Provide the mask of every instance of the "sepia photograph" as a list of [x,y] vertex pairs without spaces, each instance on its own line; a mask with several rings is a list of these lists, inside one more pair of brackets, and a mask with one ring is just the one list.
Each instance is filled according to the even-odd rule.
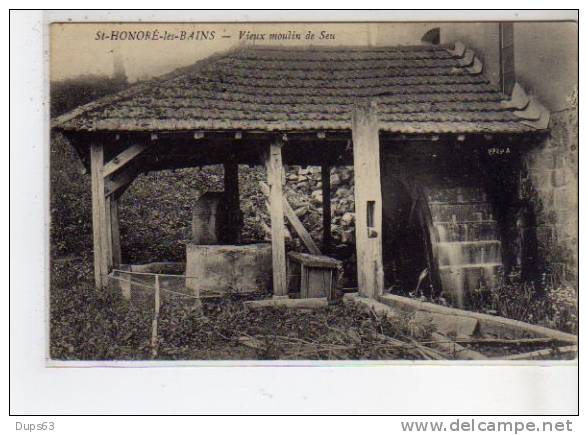
[[48,365],[76,361],[326,361],[531,362],[576,360],[578,349],[578,23],[573,21],[418,22],[53,22],[48,25],[49,171],[49,214]]

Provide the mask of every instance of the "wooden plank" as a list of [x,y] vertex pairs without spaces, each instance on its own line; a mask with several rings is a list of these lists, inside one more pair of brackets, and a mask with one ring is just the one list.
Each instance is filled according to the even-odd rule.
[[331,197],[330,174],[330,166],[324,164],[321,168],[323,207],[323,252],[328,253],[331,251],[332,240],[331,225],[332,218],[331,215]]
[[260,309],[272,307],[284,307],[294,309],[318,309],[327,307],[328,303],[326,298],[307,298],[305,299],[266,299],[262,300],[246,301],[243,303],[244,307],[250,310]]
[[121,169],[129,163],[136,157],[148,148],[150,147],[150,145],[142,144],[136,144],[130,146],[115,157],[110,161],[104,165],[103,176],[106,177]]
[[343,268],[342,266],[336,270],[331,271],[330,280],[330,285],[329,290],[327,294],[327,298],[330,304],[338,304],[342,300],[343,294],[340,290],[341,286],[340,285],[340,280],[342,277]]
[[329,270],[313,268],[306,268],[308,272],[308,283],[307,298],[327,297],[327,288],[325,280],[325,275],[331,272]]
[[[114,271],[108,276],[114,277],[120,288],[123,298],[130,302],[131,299],[132,277],[132,273],[126,273]],[[119,265],[118,267],[122,270],[126,270],[130,271],[130,267],[127,265]]]
[[301,277],[300,292],[300,296],[303,300],[304,299],[308,298],[309,286],[309,269],[307,268],[302,264],[301,265]]
[[469,349],[454,341],[449,337],[445,335],[436,332],[431,333],[431,339],[435,341],[437,346],[457,359],[466,360],[485,360],[489,358],[487,356],[479,352]]
[[152,354],[152,358],[156,358],[158,353],[158,323],[160,308],[160,293],[159,276],[155,274],[155,281],[154,304],[154,314],[152,322],[151,346]]
[[287,263],[287,273],[288,283],[287,283],[289,291],[299,292],[300,290],[301,269],[301,265],[290,260]]
[[271,221],[272,261],[273,287],[274,298],[287,298],[287,282],[286,267],[284,215],[282,178],[283,170],[281,149],[282,145],[280,142],[273,142],[269,147],[265,163],[269,188],[270,213]]
[[323,255],[318,255],[296,252],[292,251],[288,253],[289,260],[290,259],[306,266],[318,268],[323,268],[336,269],[342,266],[342,261]]
[[411,312],[414,311],[423,311],[466,318],[472,318],[478,320],[480,335],[489,334],[500,337],[508,336],[521,337],[548,337],[560,341],[568,343],[577,343],[578,339],[575,335],[533,324],[511,319],[444,306],[397,295],[387,294],[380,297],[380,301],[389,306],[397,309]]
[[140,172],[138,168],[134,166],[129,167],[124,170],[105,179],[105,194],[108,196],[115,194],[119,196],[123,193],[126,188],[131,184]]
[[95,282],[96,288],[100,289],[104,286],[106,277],[108,273],[108,244],[106,226],[106,212],[105,197],[104,178],[102,174],[103,164],[103,145],[93,143],[90,147],[91,169],[92,211],[93,244],[94,254],[94,264]]
[[237,244],[240,236],[241,222],[241,216],[239,192],[238,164],[235,160],[231,159],[224,163],[224,193],[227,209],[227,215],[228,219],[226,231],[226,243],[231,244]]
[[383,294],[382,229],[382,202],[380,172],[380,150],[378,120],[375,107],[363,105],[354,108],[352,127],[355,182],[356,239],[358,286],[360,295],[365,297],[376,298]]
[[105,196],[105,221],[106,243],[107,270],[109,273],[113,265],[112,246],[112,231],[111,218],[112,214],[111,207],[111,196]]
[[392,307],[372,299],[367,299],[359,296],[358,293],[345,293],[342,298],[344,303],[351,303],[363,310],[365,312],[372,312],[379,316],[386,317],[390,319],[397,319],[401,318],[401,312]]
[[120,238],[119,213],[119,198],[115,195],[110,197],[110,216],[111,232],[112,254],[112,263],[114,267],[119,267],[122,262],[122,256]]
[[156,274],[166,276],[175,276],[182,275],[186,268],[186,263],[180,262],[163,261],[161,262],[153,262],[144,264],[132,265],[134,264],[128,265],[129,270],[134,273],[141,274]]
[[[321,254],[320,250],[295,213],[285,196],[283,196],[283,207],[285,215],[295,231],[298,235],[309,252],[313,254],[319,255]],[[270,191],[269,187],[261,180],[260,185],[261,189],[264,194],[269,197]]]
[[456,316],[430,312],[418,311],[414,313],[414,320],[423,324],[434,324],[438,333],[458,338],[468,338],[473,336],[479,328],[479,323],[476,319],[469,317]]

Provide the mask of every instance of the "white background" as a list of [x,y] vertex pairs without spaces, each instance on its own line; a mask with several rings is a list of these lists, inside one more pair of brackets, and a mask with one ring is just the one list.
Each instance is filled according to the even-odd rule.
[[[404,414],[574,414],[577,410],[577,366],[568,363],[542,366],[394,364],[347,364],[334,366],[290,367],[285,365],[265,367],[235,367],[61,368],[46,368],[46,292],[48,256],[47,240],[48,184],[48,110],[45,72],[47,51],[44,41],[47,17],[38,12],[11,14],[10,178],[10,308],[7,303],[3,312],[7,320],[10,311],[10,412],[15,414]],[[419,15],[415,12],[326,12],[310,14],[298,11],[293,13],[215,12],[180,12],[141,13],[144,20],[174,21],[191,20],[277,20],[298,21],[304,19],[350,21],[368,19],[380,21],[394,19],[446,20],[469,17],[462,11]],[[197,433],[205,428],[185,419],[161,419],[62,419],[57,420],[59,433],[102,433],[106,427],[124,430],[147,428],[150,433],[182,428]],[[74,20],[132,20],[138,13],[70,12],[59,14],[72,16]],[[377,429],[368,421],[350,419],[336,430],[347,433],[370,432]],[[286,422],[270,419],[264,421],[274,433],[293,433],[294,427]],[[56,419],[13,417],[4,421],[6,430],[14,432],[16,421],[37,422]],[[250,419],[232,430],[261,432],[261,424]],[[527,18],[563,17],[560,12],[517,15]],[[382,430],[395,433],[400,431],[399,422],[390,420]],[[4,181],[2,191],[6,195],[6,176],[9,170],[6,159],[2,161]],[[494,18],[513,18],[514,12],[495,13]],[[8,288],[5,259],[3,280]],[[216,431],[221,428],[215,425],[206,429]],[[3,228],[9,228],[3,213]],[[311,420],[309,428],[318,430]],[[574,418],[576,430],[581,423]]]

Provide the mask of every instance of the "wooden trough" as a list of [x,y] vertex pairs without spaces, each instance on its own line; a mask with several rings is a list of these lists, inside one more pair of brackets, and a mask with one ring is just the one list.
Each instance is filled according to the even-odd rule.
[[[347,294],[344,299],[363,305],[373,310],[375,305],[381,315],[397,316],[402,312],[414,313],[415,319],[425,322],[430,322],[437,328],[432,338],[457,352],[458,356],[463,359],[484,359],[517,360],[548,359],[556,355],[566,359],[575,358],[577,354],[577,336],[560,331],[511,319],[448,307],[391,294],[382,295],[378,301],[368,300],[355,294]],[[528,352],[514,354],[498,355],[494,352],[490,355],[464,347],[468,344],[476,344],[529,345],[546,347],[545,348]]]
[[[494,360],[515,361],[559,359],[574,359],[577,354],[577,337],[563,332],[510,319],[446,307],[394,295],[384,295],[380,301],[360,296],[356,293],[348,293],[343,298],[343,302],[353,304],[361,309],[381,317],[397,318],[405,313],[414,313],[414,319],[423,324],[429,322],[436,328],[430,338],[430,344],[459,360]],[[249,310],[256,310],[277,307],[307,311],[327,308],[329,304],[326,298],[309,298],[307,299],[268,299],[244,302],[245,307]],[[504,351],[506,347],[514,351]]]

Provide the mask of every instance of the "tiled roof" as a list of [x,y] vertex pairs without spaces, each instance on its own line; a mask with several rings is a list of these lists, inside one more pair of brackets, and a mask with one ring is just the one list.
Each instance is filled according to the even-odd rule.
[[278,131],[350,129],[353,104],[376,100],[381,130],[402,133],[484,133],[537,131],[536,127],[517,116],[514,108],[503,102],[506,98],[482,75],[482,65],[469,49],[443,46],[414,46],[351,48],[347,47],[329,48],[322,47],[298,48],[249,46],[211,57],[163,77],[136,85],[118,94],[90,104],[55,120],[55,126],[64,130],[95,131],[250,130]]

